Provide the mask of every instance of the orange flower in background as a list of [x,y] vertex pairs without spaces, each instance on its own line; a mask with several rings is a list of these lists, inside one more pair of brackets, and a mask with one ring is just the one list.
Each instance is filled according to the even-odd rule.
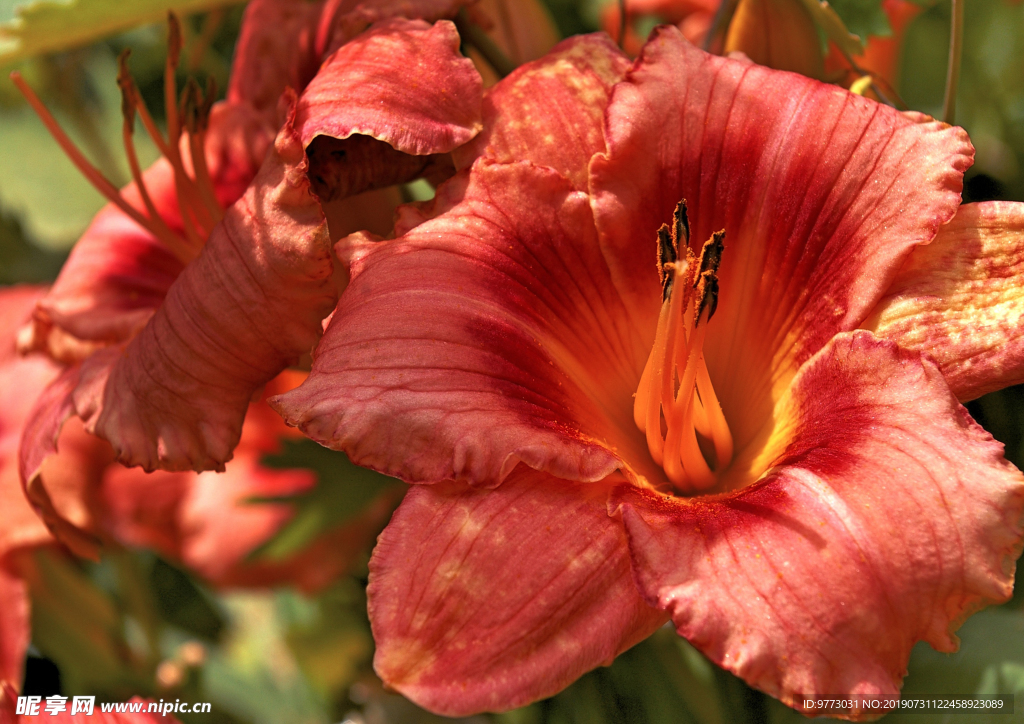
[[905,114],[828,84],[695,50],[675,28],[661,28],[632,65],[601,37],[575,38],[500,82],[486,95],[484,132],[454,155],[459,172],[429,204],[403,210],[393,240],[355,234],[337,245],[353,272],[302,386],[270,401],[288,421],[357,462],[415,483],[379,540],[370,564],[369,613],[377,648],[374,667],[386,683],[432,711],[452,716],[507,709],[551,695],[669,621],[714,662],[796,709],[860,719],[879,715],[876,708],[815,709],[817,700],[895,700],[916,641],[953,652],[956,627],[974,610],[1009,598],[1023,534],[1024,478],[958,402],[1024,380],[1021,278],[1024,204],[959,205],[962,177],[974,154],[966,133],[918,114]]
[[[169,138],[160,137],[125,71],[121,78],[127,110],[136,109],[166,156],[143,174],[133,163],[135,181],[121,195],[80,159],[79,165],[111,199],[77,245],[22,340],[22,349],[38,349],[72,365],[59,383],[62,393],[46,395],[23,449],[23,467],[30,484],[66,418],[81,417],[87,430],[111,442],[119,461],[147,469],[190,470],[222,469],[237,444],[248,403],[258,389],[311,351],[344,283],[345,269],[335,269],[327,220],[353,195],[416,178],[479,130],[481,82],[470,61],[458,54],[459,36],[449,21],[408,20],[401,14],[409,10],[434,18],[456,11],[461,2],[379,3],[369,6],[332,2],[312,4],[264,0],[248,6],[227,101],[214,105],[190,86],[178,111],[173,78],[178,45],[173,36],[166,75]],[[130,136],[134,115],[126,116],[126,149],[132,159]]]

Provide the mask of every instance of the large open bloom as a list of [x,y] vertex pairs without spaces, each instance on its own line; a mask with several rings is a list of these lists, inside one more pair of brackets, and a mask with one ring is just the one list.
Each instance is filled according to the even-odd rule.
[[[647,635],[667,619],[713,661],[796,708],[821,699],[896,698],[913,644],[922,639],[943,652],[957,648],[954,631],[971,611],[1009,597],[1021,544],[1024,479],[958,401],[1022,379],[1021,333],[1024,206],[982,203],[958,210],[962,176],[974,153],[963,130],[884,106],[808,78],[698,51],[672,27],[657,31],[633,67],[605,39],[577,38],[497,84],[485,100],[485,131],[455,156],[460,171],[427,207],[404,209],[393,241],[353,235],[337,246],[352,262],[352,279],[319,346],[308,381],[271,404],[313,437],[364,464],[415,483],[374,550],[368,594],[378,672],[386,682],[429,709],[451,715],[510,708],[553,693]],[[856,719],[881,713],[855,704],[827,712]]]
[[[237,444],[251,397],[270,379],[311,351],[344,283],[344,270],[334,268],[329,227],[365,228],[346,201],[358,194],[416,178],[479,131],[481,81],[471,62],[459,53],[459,36],[451,22],[403,18],[402,12],[434,19],[455,11],[461,2],[302,3],[262,0],[248,6],[227,100],[210,108],[211,97],[189,87],[179,108],[173,81],[177,49],[173,24],[167,75],[168,137],[159,135],[126,71],[120,79],[126,101],[125,146],[134,161],[130,138],[136,110],[166,156],[143,174],[133,161],[134,182],[120,194],[80,160],[80,165],[111,199],[81,239],[22,340],[22,349],[40,349],[72,365],[61,384],[68,394],[48,396],[49,407],[37,409],[39,437],[25,441],[23,466],[30,479],[52,447],[57,430],[68,416],[80,416],[88,431],[110,441],[120,462],[155,470],[222,469]],[[383,229],[390,228],[391,208],[385,208]]]

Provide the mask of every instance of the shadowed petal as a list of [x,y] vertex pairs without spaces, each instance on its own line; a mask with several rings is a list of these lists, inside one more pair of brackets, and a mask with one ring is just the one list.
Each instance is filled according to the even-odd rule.
[[102,350],[83,362],[81,383],[75,390],[74,403],[88,430],[110,441],[120,461],[148,469],[221,469],[237,443],[244,414],[253,392],[313,347],[321,332],[321,320],[332,310],[336,296],[327,228],[320,210],[309,190],[302,148],[289,123],[280,132],[256,180],[215,229],[200,256],[181,273],[151,321],[126,347]]
[[927,353],[935,360],[954,393],[963,401],[1024,381],[1024,204],[1009,202],[965,204],[929,245],[917,247],[904,264],[885,296],[863,326],[903,347]]
[[[1012,593],[1014,562],[1021,549],[1024,477],[1002,457],[1003,446],[977,425],[955,399],[932,362],[864,332],[839,335],[801,369],[777,412],[785,427],[777,446],[783,451],[758,483],[736,493],[688,500],[661,496],[624,486],[615,491],[629,538],[636,577],[649,602],[669,611],[680,633],[717,663],[793,707],[801,709],[805,699],[896,699],[913,643],[923,639],[941,651],[956,651],[955,630],[968,615],[983,605],[1006,600]],[[854,719],[879,715],[880,709],[847,711]]]
[[354,462],[412,482],[436,482],[452,478],[496,486],[520,461],[563,478],[592,481],[605,477],[628,459],[638,469],[650,464],[645,441],[632,422],[632,395],[646,357],[618,299],[596,240],[587,197],[556,172],[524,163],[505,165],[483,161],[444,186],[435,201],[440,215],[392,241],[376,242],[358,235],[338,243],[339,254],[351,256],[353,277],[318,348],[310,378],[295,391],[270,401],[287,420],[324,445],[346,451]]
[[720,229],[726,230],[718,310],[710,324],[704,350],[708,368],[739,449],[758,431],[795,370],[838,332],[857,327],[879,299],[913,245],[927,241],[956,213],[964,170],[974,154],[964,130],[901,113],[830,85],[740,61],[710,56],[689,45],[674,28],[662,28],[656,32],[628,79],[616,87],[608,114],[608,158],[595,157],[591,179],[597,225],[618,287],[644,337],[652,342],[661,298],[653,250],[656,229],[670,218],[679,199],[687,199],[693,244],[699,245]]
[[604,113],[613,85],[621,80],[630,62],[604,34],[570,38],[563,42],[544,58],[520,67],[488,92],[483,103],[483,131],[469,143],[454,151],[456,169],[468,168],[476,158],[483,156],[502,162],[526,160],[552,168],[569,178],[578,189],[586,191],[588,184],[588,167],[592,155],[605,150],[604,131]]
[[642,603],[632,579],[622,524],[607,515],[608,483],[582,484],[559,480],[521,466],[502,487],[492,491],[476,490],[454,483],[412,488],[382,536],[370,562],[368,607],[377,649],[373,665],[384,682],[431,711],[454,717],[487,710],[506,710],[554,694],[587,671],[610,660],[654,631],[666,617]]

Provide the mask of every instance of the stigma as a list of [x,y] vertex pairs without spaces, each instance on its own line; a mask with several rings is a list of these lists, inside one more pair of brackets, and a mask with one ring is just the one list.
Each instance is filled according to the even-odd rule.
[[[86,178],[103,196],[158,239],[185,265],[198,256],[214,226],[223,218],[224,212],[215,195],[212,179],[206,164],[205,143],[210,111],[216,94],[215,86],[208,84],[205,95],[192,79],[178,98],[175,75],[182,48],[180,23],[173,13],[169,13],[168,55],[165,67],[164,91],[167,117],[167,138],[160,132],[149,113],[135,84],[127,70],[127,49],[119,58],[118,84],[122,93],[123,141],[130,169],[144,209],[137,208],[126,200],[123,195],[78,149],[16,70],[10,77],[69,158]],[[172,229],[158,213],[144,182],[133,142],[136,113],[155,144],[172,167],[181,219],[181,229]]]
[[698,257],[689,247],[690,231],[684,199],[675,208],[672,225],[663,225],[658,232],[658,265],[663,297],[654,344],[638,385],[634,405],[634,422],[645,435],[651,455],[677,491],[683,494],[692,494],[712,488],[733,456],[733,439],[714,391],[703,355],[703,346],[708,323],[716,310],[719,290],[718,271],[724,247],[725,230],[714,233],[704,244]]

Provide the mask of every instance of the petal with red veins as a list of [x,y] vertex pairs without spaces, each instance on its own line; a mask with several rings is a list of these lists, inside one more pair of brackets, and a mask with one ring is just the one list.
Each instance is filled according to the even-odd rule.
[[426,709],[449,716],[505,710],[554,694],[588,670],[605,663],[651,633],[666,620],[664,614],[643,604],[631,575],[625,537],[620,522],[607,515],[607,499],[611,486],[605,483],[579,484],[521,467],[499,489],[488,491],[450,483],[412,488],[379,540],[370,563],[368,608],[377,648],[373,665],[383,681]]
[[448,152],[471,139],[481,128],[480,115],[482,84],[472,62],[459,54],[459,36],[451,22],[441,21],[433,25],[419,20],[392,19],[375,27],[342,46],[327,60],[302,94],[297,108],[296,127],[305,147],[319,134],[342,140],[358,134],[382,141],[404,154],[423,155]]
[[705,53],[688,44],[674,27],[657,30],[627,80],[616,86],[607,119],[609,155],[593,159],[591,181],[597,225],[619,289],[648,343],[652,342],[662,296],[654,261],[656,232],[682,198],[687,201],[693,244],[698,246],[720,229],[726,231],[717,311],[709,326],[703,354],[739,450],[758,431],[797,368],[838,332],[856,328],[879,299],[914,245],[932,240],[940,225],[953,217],[973,150],[963,129],[928,122],[811,79]]
[[30,642],[30,607],[26,585],[22,580],[8,572],[4,567],[0,566],[0,681],[22,682],[24,658]]
[[151,321],[124,349],[112,348],[97,352],[83,363],[81,383],[74,392],[75,407],[90,431],[110,441],[122,463],[151,469],[222,469],[239,438],[243,416],[254,391],[313,348],[322,331],[321,321],[333,307],[336,299],[328,231],[321,210],[309,190],[302,148],[290,124],[286,123],[253,184],[216,227],[200,256],[181,273]]
[[880,336],[897,342],[900,346],[925,353],[935,360],[957,398],[966,401],[1007,386],[1024,382],[1024,204],[998,201],[964,205],[929,245],[917,247],[904,264],[887,293],[863,326]]
[[623,465],[622,458],[646,475],[651,464],[643,437],[632,422],[632,394],[647,356],[616,294],[597,241],[587,197],[556,172],[526,163],[500,165],[483,160],[443,187],[436,202],[450,207],[394,241],[374,242],[359,234],[338,243],[339,255],[350,257],[353,277],[318,348],[309,379],[296,390],[270,401],[287,420],[324,445],[345,451],[353,461],[414,483],[455,479],[495,486],[520,462],[563,478],[595,481]]
[[[756,484],[734,493],[695,499],[671,498],[624,485],[616,491],[639,584],[649,602],[668,611],[681,634],[720,665],[790,705],[802,709],[804,700],[894,700],[898,693],[913,643],[922,639],[943,652],[956,650],[955,628],[978,607],[1006,600],[1012,592],[1014,563],[1021,549],[1024,476],[1003,458],[1003,446],[980,428],[957,402],[935,365],[916,354],[861,331],[839,335],[802,367],[778,409],[782,454]],[[855,718],[877,716],[881,711],[856,708],[846,713]]]
[[563,42],[544,58],[520,67],[488,92],[483,103],[484,130],[470,142],[453,153],[457,169],[467,168],[480,156],[504,162],[526,160],[555,169],[567,177],[581,190],[587,190],[589,161],[594,154],[605,151],[604,128],[604,112],[614,84],[621,80],[630,62],[604,34],[571,38]]

